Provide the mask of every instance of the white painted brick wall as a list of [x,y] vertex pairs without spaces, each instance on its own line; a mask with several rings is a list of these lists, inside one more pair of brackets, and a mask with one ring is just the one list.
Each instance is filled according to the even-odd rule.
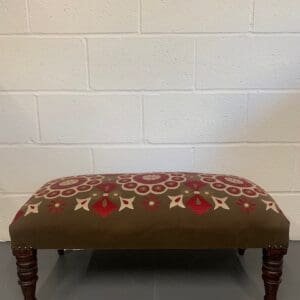
[[299,106],[300,98],[300,94],[286,93],[269,93],[265,94],[249,94],[248,111],[248,140],[254,142],[300,142],[300,104]]
[[35,38],[23,37],[0,37],[0,79],[1,77],[0,86],[2,90],[79,90],[87,88],[87,79],[84,45],[82,39],[60,38]]
[[230,146],[200,146],[195,148],[195,166],[197,170],[202,169],[207,172],[215,172],[215,170],[229,174],[238,174],[256,182],[257,182],[269,191],[291,191],[293,187],[293,179],[294,177],[293,170],[295,159],[295,150],[292,146],[258,145],[251,144],[246,146],[228,145]]
[[150,143],[190,143],[213,142],[237,142],[245,141],[246,136],[247,95],[229,94],[200,95],[190,94],[167,94],[169,95],[147,96],[144,97],[144,127],[145,139]]
[[31,95],[0,95],[0,143],[34,143],[38,141],[38,135],[39,137],[37,110],[35,96]]
[[8,240],[8,225],[14,213],[30,194],[48,179],[77,173],[179,170],[233,173],[248,177],[262,185],[276,198],[291,221],[291,238],[300,240],[300,2],[295,0],[282,1],[272,0],[103,0],[72,1],[68,0],[0,0],[0,240]]
[[89,39],[88,43],[89,47],[89,56],[91,83],[91,87],[97,90],[127,90],[134,89],[139,90],[164,89],[191,89],[193,85],[194,51],[194,43],[192,39],[173,38],[171,37],[167,38],[163,37],[159,38],[138,38]]
[[[193,149],[189,147],[181,148],[183,147],[152,147],[141,145],[143,146],[134,146],[130,147],[126,146],[98,148],[94,148],[93,150],[95,162],[95,171],[99,173],[103,172],[107,173],[120,172],[126,172],[130,170],[133,172],[137,172],[170,171],[176,171],[180,170],[185,171],[190,171],[194,169],[194,160]],[[116,162],[118,162],[117,168],[116,166]]]
[[191,0],[187,1],[179,0],[145,0],[141,2],[143,6],[142,13],[142,28],[143,32],[160,32],[173,32],[182,33],[205,32],[248,32],[249,28],[249,21],[251,10],[251,0],[232,0],[228,1],[212,0],[208,1],[202,0]]
[[28,31],[27,21],[26,14],[27,16],[26,7],[26,3],[25,1],[15,0],[0,0],[0,33],[24,33]]
[[89,33],[138,32],[138,10],[139,0],[84,0],[61,0],[57,1],[41,0],[29,0],[29,19],[31,26],[32,32],[43,33]]
[[19,208],[29,199],[30,195],[30,194],[15,195],[3,194],[0,193],[0,201],[1,205],[0,214],[0,232],[1,240],[8,240],[10,239],[7,226],[10,224]]
[[300,15],[300,4],[299,0],[287,0],[283,1],[277,0],[256,0],[255,3],[255,15],[254,13],[255,21],[255,31],[260,32],[299,32],[300,30],[299,13]]
[[197,61],[196,80],[197,88],[202,89],[213,89],[217,88],[222,89],[250,89],[259,89],[300,88],[300,36],[262,36],[252,35],[244,36],[240,36],[208,37],[201,37],[197,39]]
[[300,147],[298,146],[299,147],[295,147],[295,156],[296,154],[295,163],[295,174],[294,178],[293,191],[299,191],[300,189]]
[[274,193],[273,193],[272,195],[277,201],[281,208],[289,219],[291,223],[290,230],[290,237],[295,240],[300,240],[300,216],[299,212],[300,210],[300,206],[299,195],[297,194]]
[[39,113],[41,128],[41,141],[49,143],[140,143],[142,138],[141,123],[141,96],[134,95],[113,95],[98,96],[84,95],[52,95],[50,96],[38,96]]
[[0,147],[0,163],[1,167],[0,178],[0,192],[7,193],[30,193],[38,188],[47,181],[62,176],[75,175],[79,172],[87,173],[91,173],[93,169],[92,165],[91,152],[89,149],[84,148],[42,147],[32,147],[13,146],[9,147]]

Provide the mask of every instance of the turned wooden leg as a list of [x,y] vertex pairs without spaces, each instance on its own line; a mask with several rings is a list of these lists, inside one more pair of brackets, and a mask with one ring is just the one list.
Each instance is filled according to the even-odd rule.
[[277,293],[281,280],[283,260],[283,256],[287,253],[287,249],[283,248],[284,249],[272,248],[263,249],[263,258],[262,277],[264,281],[265,289],[265,295],[264,300],[277,300]]
[[37,252],[35,249],[31,249],[13,249],[13,254],[16,258],[16,261],[19,280],[19,285],[21,286],[24,297],[24,300],[36,300],[35,291],[36,293],[36,283],[38,278],[37,273]]
[[59,256],[63,256],[64,254],[64,249],[58,249],[57,251]]
[[238,251],[239,255],[243,256],[245,253],[246,249],[239,248]]

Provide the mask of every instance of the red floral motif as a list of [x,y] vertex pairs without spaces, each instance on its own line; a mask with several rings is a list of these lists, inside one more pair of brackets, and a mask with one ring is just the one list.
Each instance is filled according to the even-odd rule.
[[198,174],[202,182],[209,184],[211,188],[215,190],[224,191],[228,194],[232,196],[244,196],[248,197],[255,198],[261,195],[267,195],[267,193],[260,187],[250,181],[246,180],[246,179],[235,176],[229,175],[224,175],[202,174]]
[[240,199],[236,201],[236,204],[239,205],[241,210],[246,212],[249,213],[255,210],[256,208],[256,203],[250,200],[243,198]]
[[240,196],[241,194],[241,190],[239,188],[235,187],[228,187],[225,189],[228,194],[235,196]]
[[63,190],[76,187],[81,185],[87,181],[88,181],[88,179],[84,177],[79,177],[72,177],[66,178],[62,180],[56,182],[50,185],[51,188],[57,190]]
[[151,195],[147,197],[146,197],[144,201],[144,207],[148,210],[152,211],[157,210],[160,205],[160,203],[156,196],[152,195]]
[[48,206],[48,208],[49,212],[54,213],[59,213],[63,211],[65,206],[65,204],[63,200],[52,200]]
[[99,190],[100,190],[106,193],[110,193],[112,191],[116,188],[116,184],[114,183],[102,183],[96,186]]
[[59,197],[63,197],[65,198],[70,197],[82,192],[90,191],[93,187],[102,183],[104,176],[100,175],[83,175],[81,176],[72,176],[58,179],[50,181],[39,190],[38,190],[34,196],[37,198],[42,197],[48,199],[54,199]]
[[216,176],[215,178],[220,181],[228,185],[234,186],[242,188],[247,188],[252,187],[252,184],[244,179],[234,176],[219,175],[221,176]]
[[156,184],[161,183],[167,180],[170,177],[166,174],[162,173],[155,173],[151,174],[143,174],[133,175],[133,180],[139,183],[146,184]]
[[161,194],[165,192],[170,189],[175,189],[179,187],[180,183],[186,180],[185,174],[179,173],[145,173],[141,174],[131,174],[119,175],[117,181],[118,184],[121,184],[123,189],[129,191],[133,191],[140,195],[147,195],[151,193],[154,194]]
[[94,211],[102,217],[104,218],[111,214],[111,213],[117,209],[117,206],[107,197],[109,196],[105,196],[101,198],[92,206],[92,207]]
[[167,188],[163,185],[161,184],[156,184],[158,185],[154,185],[152,188],[153,191],[158,193],[162,193],[166,191]]
[[140,194],[145,194],[149,193],[150,189],[151,188],[145,185],[141,185],[137,187],[136,191]]
[[256,197],[257,194],[255,190],[249,189],[243,189],[243,193],[248,196],[251,197]]
[[133,182],[129,182],[129,183],[124,184],[124,187],[128,189],[133,189],[137,187],[138,185],[138,184]]
[[[49,182],[45,185],[35,194],[35,198],[41,197],[52,200],[47,207],[50,213],[58,213],[63,211],[67,202],[64,202],[65,198],[72,197],[72,201],[79,199],[86,198],[91,200],[98,199],[94,205],[89,207],[96,213],[104,218],[120,208],[111,199],[115,200],[121,198],[122,194],[120,188],[126,191],[130,191],[138,195],[145,196],[142,203],[145,209],[152,211],[159,209],[161,203],[156,195],[165,193],[166,197],[170,199],[175,206],[181,200],[176,196],[168,196],[167,192],[171,190],[178,189],[181,194],[178,196],[189,195],[188,201],[182,202],[181,208],[187,207],[199,215],[205,213],[211,209],[212,205],[201,195],[204,187],[210,187],[214,190],[224,192],[224,196],[219,194],[212,196],[214,201],[215,207],[222,207],[229,210],[229,206],[224,204],[229,195],[238,197],[236,203],[242,211],[249,213],[256,209],[256,203],[248,198],[256,198],[262,195],[268,195],[263,189],[250,181],[236,176],[198,173],[181,173],[169,172],[167,173],[120,174],[108,175],[92,175],[72,176],[54,180]],[[37,213],[37,209],[33,207],[27,211],[20,210],[16,215],[13,222],[17,220],[28,213]],[[274,204],[263,200],[266,204],[266,210],[273,210],[278,213],[280,209]],[[91,191],[88,195],[80,195],[80,193]],[[129,206],[129,201],[125,199],[124,204]],[[205,188],[204,192],[209,195],[210,194]],[[177,190],[170,194],[176,195]],[[41,198],[36,203],[41,203]],[[109,198],[112,191],[111,198]]]
[[188,207],[198,214],[203,214],[209,210],[212,206],[212,205],[205,200],[201,195],[197,194],[196,194],[191,198],[189,199],[186,205]]
[[207,185],[207,184],[200,181],[192,180],[188,180],[186,183],[186,185],[190,188],[195,191],[199,191],[199,190]]

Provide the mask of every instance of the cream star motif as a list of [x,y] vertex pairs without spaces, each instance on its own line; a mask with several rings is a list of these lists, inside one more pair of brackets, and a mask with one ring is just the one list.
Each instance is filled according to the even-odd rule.
[[178,206],[182,208],[185,208],[185,206],[183,202],[183,195],[178,195],[176,196],[169,196],[167,197],[171,200],[170,204],[170,208],[172,208]]
[[39,203],[33,204],[28,204],[26,212],[24,216],[26,216],[32,213],[37,214],[38,212],[38,208],[41,203],[40,201]]
[[279,213],[279,211],[275,203],[275,202],[272,201],[262,200],[266,205],[266,211],[270,210],[270,209],[276,212],[277,213]]
[[76,199],[77,203],[77,204],[74,210],[85,209],[83,210],[89,211],[89,205],[88,207],[90,200],[91,202],[91,197],[87,197],[89,198],[80,199]]
[[215,205],[214,210],[219,209],[217,208],[222,208],[228,210],[230,209],[228,205],[225,202],[227,201],[228,197],[220,198],[213,196],[212,197],[213,200]]
[[135,198],[136,197],[131,198],[127,198],[119,197],[120,198],[120,202],[121,204],[119,210],[120,211],[121,211],[126,208],[130,209],[134,209],[133,202]]

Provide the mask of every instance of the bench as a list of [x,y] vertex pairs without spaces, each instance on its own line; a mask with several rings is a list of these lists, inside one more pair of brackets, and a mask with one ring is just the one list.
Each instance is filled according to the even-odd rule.
[[289,222],[271,196],[259,186],[248,180],[237,176],[212,174],[167,172],[169,173],[118,174],[72,176],[52,180],[43,186],[20,208],[10,226],[12,251],[17,261],[18,274],[25,300],[36,300],[35,291],[37,278],[37,249],[60,249],[59,254],[63,255],[65,249],[189,249],[237,248],[242,255],[245,248],[263,248],[262,276],[265,286],[265,300],[275,300],[281,278],[283,257],[287,252],[289,237]]

